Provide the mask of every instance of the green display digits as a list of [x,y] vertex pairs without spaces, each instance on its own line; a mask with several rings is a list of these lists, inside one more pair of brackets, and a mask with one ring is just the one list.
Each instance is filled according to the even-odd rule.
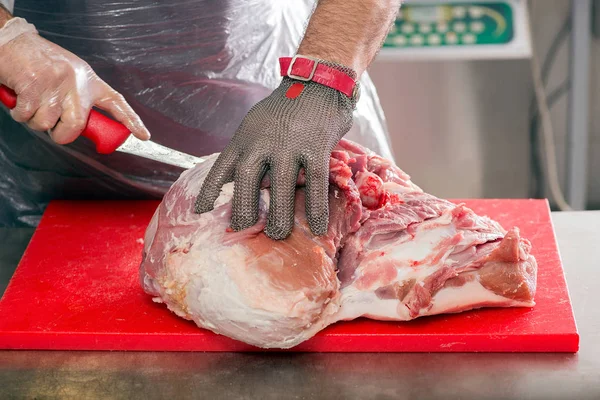
[[492,45],[498,45],[510,43],[514,36],[513,13],[512,6],[504,2],[446,3],[438,5],[429,5],[405,4],[399,12],[394,25],[384,44],[387,48],[418,47]]

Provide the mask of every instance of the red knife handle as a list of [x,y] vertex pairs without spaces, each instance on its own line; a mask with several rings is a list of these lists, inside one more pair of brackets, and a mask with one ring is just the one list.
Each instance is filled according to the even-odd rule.
[[[131,132],[122,124],[106,116],[95,110],[91,110],[87,124],[81,135],[92,141],[96,146],[96,151],[101,154],[108,154],[112,153],[127,140]],[[17,96],[13,90],[3,85],[0,85],[0,102],[10,109],[15,108],[17,101]]]

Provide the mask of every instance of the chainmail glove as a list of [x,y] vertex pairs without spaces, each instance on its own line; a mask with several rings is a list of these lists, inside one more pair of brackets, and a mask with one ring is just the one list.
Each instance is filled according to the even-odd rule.
[[[196,200],[195,211],[199,213],[211,211],[224,183],[234,180],[231,228],[237,231],[251,227],[257,222],[260,185],[265,173],[270,174],[270,205],[265,233],[272,239],[280,240],[288,237],[293,229],[296,184],[300,168],[304,168],[306,177],[306,214],[311,231],[317,236],[327,233],[329,218],[328,195],[330,154],[342,137],[348,132],[352,125],[355,100],[336,90],[312,81],[301,82],[285,76],[279,87],[269,96],[255,105],[244,119],[228,145],[218,158],[207,177]],[[327,65],[348,73],[353,71],[327,62]],[[293,98],[288,94],[295,89],[297,97]]]

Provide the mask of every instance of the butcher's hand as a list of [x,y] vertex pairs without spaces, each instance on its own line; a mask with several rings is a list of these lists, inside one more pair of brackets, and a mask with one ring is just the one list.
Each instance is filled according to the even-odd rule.
[[338,91],[314,82],[302,82],[285,77],[279,87],[269,96],[254,106],[244,119],[231,141],[215,162],[202,187],[196,202],[196,213],[211,211],[223,184],[234,180],[231,228],[237,231],[251,227],[257,222],[260,185],[264,174],[268,172],[270,179],[270,205],[265,233],[272,239],[284,239],[290,235],[294,224],[295,189],[300,168],[304,168],[306,177],[306,214],[311,231],[317,236],[327,232],[329,219],[328,196],[330,154],[339,141],[351,128],[355,101]]
[[60,144],[66,144],[75,140],[85,128],[91,108],[95,106],[108,112],[117,120],[122,123],[139,139],[147,139],[151,136],[139,117],[121,95],[98,77],[88,64],[73,54],[39,36],[34,26],[19,18],[11,18],[0,30],[0,82],[14,90],[17,95],[17,105],[10,113],[14,120],[27,124],[31,129],[39,131],[49,131],[53,140]]

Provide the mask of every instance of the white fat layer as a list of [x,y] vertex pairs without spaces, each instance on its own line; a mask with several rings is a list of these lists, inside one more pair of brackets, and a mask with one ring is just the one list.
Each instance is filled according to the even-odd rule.
[[[436,264],[425,263],[421,264],[416,267],[409,266],[414,261],[421,262],[433,253],[436,252],[436,248],[442,241],[452,237],[458,233],[454,225],[451,224],[452,219],[450,214],[445,214],[436,219],[422,223],[416,231],[413,240],[407,241],[399,245],[392,242],[377,250],[385,252],[385,258],[386,262],[393,262],[397,268],[397,275],[395,280],[388,283],[401,282],[413,279],[420,282],[440,268],[454,248],[453,246],[448,246],[444,254]],[[368,263],[359,265],[355,274],[361,274],[366,271],[368,274],[368,266],[378,260],[372,260]],[[374,286],[369,289],[373,290],[381,286],[381,282],[374,281]]]
[[[268,276],[260,273],[260,268],[239,268],[245,265],[250,266],[248,250],[242,245],[222,245],[222,235],[216,232],[224,232],[228,224],[227,218],[213,212],[200,216],[194,229],[186,229],[185,234],[170,232],[160,247],[166,249],[178,248],[189,249],[187,253],[180,252],[158,251],[162,256],[162,260],[154,260],[150,251],[146,262],[160,262],[160,277],[157,281],[144,273],[143,282],[148,292],[161,297],[170,310],[181,317],[194,320],[199,326],[248,343],[267,348],[290,348],[311,337],[329,323],[329,316],[338,311],[340,298],[329,300],[324,308],[322,302],[309,300],[308,293],[301,291],[286,291],[273,286]],[[272,263],[283,262],[276,252],[265,255]],[[220,197],[229,196],[233,191],[225,189]],[[316,322],[310,320],[320,313],[322,318]],[[257,262],[265,262],[262,258]]]
[[[184,257],[180,256],[166,263],[169,275],[167,280],[160,285],[148,282],[154,289],[158,290],[170,309],[179,316],[194,320],[199,326],[224,335],[268,348],[272,347],[285,348],[292,347],[312,336],[326,325],[327,318],[313,325],[307,318],[315,312],[309,308],[320,309],[321,305],[307,300],[302,293],[282,293],[278,302],[272,303],[270,308],[257,307],[243,292],[238,280],[231,277],[231,267],[246,264],[246,250],[241,246],[235,245],[227,247],[214,247],[210,250],[194,248]],[[324,313],[324,317],[337,311],[338,301],[329,303]],[[253,284],[258,286],[269,285],[264,277],[256,277]],[[182,288],[186,296],[181,300],[176,297]]]
[[[368,317],[373,319],[384,320],[407,321],[412,319],[409,314],[408,308],[399,299],[381,299],[372,291],[362,291],[350,286],[342,290],[342,306],[335,316],[335,321],[355,319],[361,317]],[[479,281],[473,280],[459,287],[453,287],[443,288],[435,294],[432,300],[432,309],[424,309],[419,316],[442,314],[457,309],[467,309],[471,306],[484,303],[488,306],[494,306],[531,307],[534,303],[517,301],[496,294],[482,286]]]
[[422,192],[421,188],[420,188],[412,182],[408,182],[410,186],[404,186],[399,184],[395,182],[390,181],[383,183],[383,189],[389,192],[394,193],[400,194],[409,193]]
[[459,287],[447,287],[442,289],[436,293],[432,300],[433,305],[431,309],[422,313],[421,315],[431,315],[443,313],[457,309],[463,309],[473,305],[482,304],[504,306],[531,306],[531,302],[523,302],[510,299],[499,295],[483,287],[478,280],[472,280]]
[[411,319],[407,308],[403,306],[399,300],[395,299],[381,299],[376,295],[374,291],[362,291],[350,286],[342,289],[342,297],[340,310],[335,316],[335,321],[346,320],[350,320],[365,316],[375,319],[403,321]]
[[419,230],[414,240],[407,241],[398,246],[399,245],[394,246],[393,244],[387,245],[390,251],[385,253],[395,259],[410,260],[419,261],[423,260],[429,256],[435,251],[435,247],[443,240],[452,236],[457,232],[453,226],[444,226],[439,228],[430,230],[423,231]]

